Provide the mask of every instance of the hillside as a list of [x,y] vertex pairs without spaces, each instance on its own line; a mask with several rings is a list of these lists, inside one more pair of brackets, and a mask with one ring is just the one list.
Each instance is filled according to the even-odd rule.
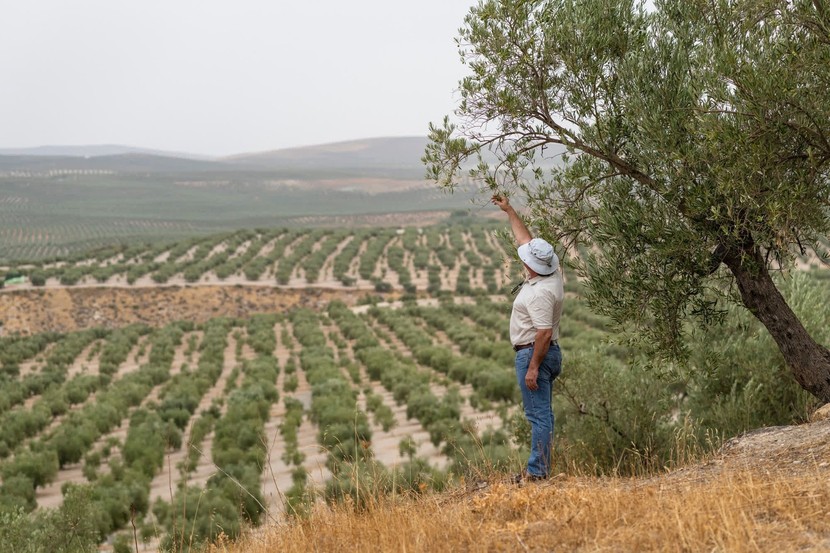
[[[383,138],[254,154],[245,154],[219,160],[198,159],[159,152],[110,148],[55,148],[34,152],[24,149],[24,155],[0,155],[0,263],[20,259],[47,259],[97,247],[152,241],[166,241],[243,228],[272,228],[276,226],[311,226],[348,227],[372,225],[375,217],[399,214],[423,224],[434,221],[437,215],[470,208],[470,190],[447,196],[425,180],[421,160],[424,138]],[[75,151],[106,155],[60,155]]]
[[[355,291],[330,292],[202,285],[184,288],[62,288],[4,293],[0,298],[12,301],[13,320],[47,303],[46,327],[69,332],[0,339],[0,371],[6,380],[0,400],[0,470],[4,502],[34,512],[9,524],[18,531],[56,509],[80,509],[74,490],[89,490],[89,531],[129,544],[134,540],[126,507],[133,505],[143,551],[153,551],[185,528],[199,528],[196,541],[243,535],[236,552],[334,550],[654,550],[788,550],[823,550],[828,538],[828,422],[768,429],[731,441],[701,464],[688,464],[713,445],[681,422],[659,435],[674,416],[667,408],[678,387],[667,380],[638,376],[624,351],[609,345],[605,321],[591,314],[579,297],[570,297],[561,342],[570,362],[557,387],[556,476],[550,482],[516,487],[500,476],[517,468],[524,453],[516,438],[517,393],[507,338],[507,301],[482,297],[375,307],[344,304]],[[671,450],[654,451],[648,442],[640,449],[615,434],[644,431]],[[632,407],[644,400],[651,420],[632,417]],[[590,477],[595,473],[614,474],[617,469],[646,478]],[[292,521],[285,512],[307,512],[311,518]],[[266,524],[246,536],[248,519]],[[604,408],[609,419],[584,416]],[[687,393],[694,398],[697,384],[689,380]],[[741,357],[755,358],[748,347],[741,347]],[[628,382],[611,376],[615,373],[633,376]],[[748,413],[734,413],[742,425]],[[613,388],[610,404],[601,397]],[[718,352],[717,340],[706,340]]]
[[[454,291],[467,294],[473,291],[495,293],[512,278],[504,261],[504,253],[493,232],[495,227],[457,217],[463,224],[400,228],[322,229],[297,229],[249,230],[186,240],[171,244],[104,248],[52,263],[27,262],[11,267],[0,266],[0,279],[10,274],[9,283],[0,293],[40,289],[48,292],[30,297],[49,298],[48,291],[61,287],[112,289],[192,285],[273,286],[296,288],[316,287],[362,293],[369,291],[429,292]],[[37,317],[40,311],[33,306],[17,319],[0,314],[0,325],[6,323],[10,332],[24,320]],[[415,219],[399,215],[386,220],[400,224],[427,221],[426,213]]]
[[222,160],[229,162],[273,169],[326,168],[398,171],[402,174],[411,174],[414,178],[423,177],[424,169],[420,159],[428,142],[425,137],[384,137],[284,149],[263,152],[240,154],[227,157]]
[[[745,311],[729,312],[724,325],[690,336],[688,366],[655,372],[604,318],[592,312],[566,265],[567,311],[558,336],[567,361],[555,387],[557,477],[541,485],[513,486],[503,476],[520,468],[529,448],[508,333],[510,302],[505,292],[517,278],[496,235],[497,226],[455,215],[449,225],[347,229],[255,229],[164,244],[99,249],[61,260],[10,267],[8,286],[0,292],[0,505],[0,542],[13,550],[44,550],[66,516],[85,522],[80,539],[120,551],[140,539],[140,551],[155,551],[159,544],[184,551],[183,527],[196,543],[242,537],[238,551],[304,550],[553,550],[663,550],[676,543],[679,551],[781,549],[784,542],[819,551],[826,540],[828,430],[825,423],[767,429],[721,446],[723,441],[751,429],[802,421],[816,405],[790,378],[771,339]],[[804,322],[826,343],[829,313],[811,307],[826,304],[830,288],[820,271],[802,271],[782,283],[782,295],[811,309]]]
[[189,159],[208,159],[212,157],[195,154],[168,151],[111,144],[103,144],[101,145],[52,145],[23,148],[0,148],[0,156],[43,156],[66,157],[77,157],[88,158],[102,156],[110,156],[128,154],[138,154]]
[[213,172],[220,173],[238,173],[263,172],[287,174],[295,178],[301,178],[305,175],[316,177],[337,177],[341,176],[398,178],[421,180],[425,171],[420,160],[427,142],[425,137],[383,137],[290,148],[263,152],[241,153],[220,158],[175,152],[113,145],[89,146],[47,146],[31,148],[0,149],[0,174],[4,171],[110,171],[118,174],[144,172],[157,173]]
[[549,482],[516,486],[495,475],[443,494],[429,494],[416,498],[400,498],[372,504],[366,513],[356,513],[345,507],[319,507],[308,520],[259,529],[226,550],[233,553],[332,551],[678,551],[830,551],[830,413],[825,407],[822,420],[796,426],[761,429],[732,440],[705,461],[660,476],[641,478],[596,478],[559,474]]

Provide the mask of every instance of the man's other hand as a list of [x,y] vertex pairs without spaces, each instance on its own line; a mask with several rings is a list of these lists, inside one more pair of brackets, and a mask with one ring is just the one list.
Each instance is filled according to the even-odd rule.
[[537,380],[539,371],[537,367],[536,369],[529,368],[526,374],[525,379],[525,384],[528,389],[535,392],[538,388]]

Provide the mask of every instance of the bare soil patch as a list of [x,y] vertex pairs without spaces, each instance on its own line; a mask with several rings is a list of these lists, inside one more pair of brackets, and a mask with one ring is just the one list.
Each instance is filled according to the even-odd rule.
[[762,475],[780,474],[795,475],[816,471],[830,479],[830,418],[793,426],[780,426],[757,429],[728,440],[719,451],[700,464],[679,469],[659,478],[666,481],[690,483],[713,479],[729,471],[750,469]]
[[143,323],[154,326],[161,326],[176,320],[206,321],[217,316],[246,317],[258,313],[281,312],[294,307],[319,308],[336,299],[350,305],[357,303],[369,291],[340,290],[317,288],[290,289],[273,286],[245,286],[200,285],[196,286],[169,286],[118,288],[61,288],[7,292],[0,294],[0,317],[5,333],[27,335],[46,331],[69,332],[91,327],[117,328],[134,323]]

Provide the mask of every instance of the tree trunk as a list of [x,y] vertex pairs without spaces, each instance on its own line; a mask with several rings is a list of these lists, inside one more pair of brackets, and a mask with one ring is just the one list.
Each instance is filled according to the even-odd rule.
[[733,252],[725,254],[723,261],[735,276],[744,304],[767,329],[777,344],[796,380],[803,388],[823,402],[830,402],[830,350],[819,344],[811,337],[785,300],[775,285],[760,253],[754,244],[743,251],[743,256]]

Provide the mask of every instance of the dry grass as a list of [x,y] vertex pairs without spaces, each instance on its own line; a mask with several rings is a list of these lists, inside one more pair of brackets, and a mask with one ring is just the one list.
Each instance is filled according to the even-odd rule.
[[332,551],[723,551],[735,552],[780,551],[830,551],[830,473],[826,467],[814,465],[806,469],[771,472],[750,466],[719,471],[693,471],[642,480],[610,478],[558,477],[547,483],[518,486],[497,482],[473,493],[461,490],[419,499],[376,504],[367,512],[356,514],[346,506],[334,507],[319,506],[308,520],[259,529],[234,544],[220,543],[210,550],[237,553]]

